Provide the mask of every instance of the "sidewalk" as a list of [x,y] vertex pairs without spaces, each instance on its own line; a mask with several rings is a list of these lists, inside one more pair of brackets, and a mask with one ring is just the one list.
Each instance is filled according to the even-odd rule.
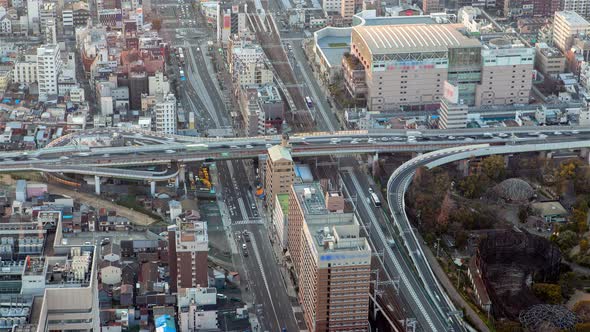
[[490,331],[488,327],[480,317],[457,291],[445,272],[442,269],[429,247],[425,246],[422,246],[425,255],[436,277],[441,284],[452,301],[456,305],[465,310],[465,314],[468,316],[470,321],[474,324],[476,329],[479,331],[489,332]]

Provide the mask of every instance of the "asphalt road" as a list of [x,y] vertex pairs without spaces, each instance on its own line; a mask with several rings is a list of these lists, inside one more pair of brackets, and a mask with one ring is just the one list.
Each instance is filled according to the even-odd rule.
[[[435,304],[431,302],[425,288],[420,280],[416,278],[413,267],[403,247],[398,240],[393,229],[383,213],[382,208],[377,208],[370,202],[368,189],[370,185],[367,180],[366,175],[355,169],[341,171],[341,176],[348,193],[357,194],[356,203],[357,212],[363,222],[371,224],[370,238],[375,250],[379,251],[383,250],[383,263],[391,280],[399,280],[399,293],[403,301],[407,304],[405,316],[416,319],[417,329],[421,331],[448,331],[448,325],[446,321],[442,320],[438,314],[438,309]],[[382,229],[383,238],[379,233],[376,228]]]
[[[221,186],[217,189],[222,191],[223,200],[230,213],[232,238],[236,243],[244,272],[245,278],[254,297],[254,303],[257,315],[262,326],[268,331],[281,331],[284,327],[289,331],[299,331],[298,325],[292,310],[292,306],[280,270],[278,263],[274,255],[267,230],[261,221],[255,199],[250,189],[251,181],[255,176],[251,167],[247,170],[243,161],[239,160],[217,162],[217,168],[220,175]],[[250,242],[246,242],[242,234],[246,229],[250,234]],[[244,255],[243,244],[246,244],[247,257]]]

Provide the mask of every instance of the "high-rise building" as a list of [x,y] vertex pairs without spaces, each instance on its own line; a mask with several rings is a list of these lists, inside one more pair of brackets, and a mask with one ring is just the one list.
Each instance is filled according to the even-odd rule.
[[131,110],[141,110],[141,95],[147,93],[148,93],[149,85],[148,77],[146,72],[131,72],[129,75],[129,102]]
[[176,134],[177,124],[177,120],[176,99],[173,93],[169,93],[165,95],[159,95],[156,102],[154,106],[155,120],[155,130],[158,132],[168,134]]
[[[588,11],[582,11],[578,12],[575,7],[573,8],[566,0],[564,8],[569,10],[560,11],[555,13],[553,25],[553,44],[565,54],[573,44],[574,38],[580,35],[586,35],[590,30],[590,23],[580,15],[587,15]],[[590,5],[590,3],[586,3],[585,8]]]
[[208,245],[207,222],[196,221],[180,220],[178,217],[175,225],[168,226],[168,248],[170,275],[170,288],[174,292],[182,288],[208,287],[208,265],[207,261],[208,251]]
[[61,69],[61,61],[59,49],[59,46],[55,44],[47,44],[37,49],[37,78],[39,94],[39,101],[46,101],[52,98],[57,98],[58,92],[58,79]]
[[288,148],[285,143],[284,145],[277,145],[268,149],[268,154],[266,162],[265,175],[265,182],[264,182],[267,204],[270,210],[274,209],[275,197],[278,194],[284,194],[289,192],[291,186],[294,182],[294,163]]
[[56,23],[55,19],[51,18],[44,21],[45,26],[43,30],[44,38],[46,44],[57,44],[57,30]]
[[40,5],[39,17],[40,33],[43,37],[46,33],[46,29],[51,26],[55,27],[58,20],[57,13],[57,8],[56,3],[52,2],[45,2]]
[[343,201],[342,196],[328,195],[329,201],[325,198],[318,183],[310,184],[295,184],[291,187],[289,203],[289,251],[293,260],[299,288],[299,301],[303,309],[305,322],[309,331],[368,331],[368,321],[371,251],[368,240],[360,235],[360,224],[353,213],[335,212],[330,211],[340,211]]
[[28,30],[34,34],[38,34],[39,32],[39,22],[40,12],[41,0],[27,0],[27,12],[28,26]]

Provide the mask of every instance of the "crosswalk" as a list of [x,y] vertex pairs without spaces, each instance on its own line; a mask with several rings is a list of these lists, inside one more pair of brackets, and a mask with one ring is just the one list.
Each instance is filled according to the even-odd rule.
[[259,224],[261,225],[265,223],[260,219],[249,219],[247,220],[232,220],[232,225],[244,225],[255,224]]

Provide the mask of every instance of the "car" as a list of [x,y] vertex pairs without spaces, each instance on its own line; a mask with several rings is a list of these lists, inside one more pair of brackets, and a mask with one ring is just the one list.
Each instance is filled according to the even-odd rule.
[[60,156],[59,159],[63,160],[67,160],[70,158],[66,156]]
[[170,154],[176,153],[175,152],[175,150],[167,149],[169,150],[165,150],[165,153]]
[[354,144],[358,144],[359,143],[358,140],[354,139],[349,143]]
[[233,145],[229,147],[232,149],[239,149],[239,147],[235,145]]
[[108,238],[104,238],[103,240],[102,238],[101,244],[102,246],[106,245],[110,243],[110,239]]
[[447,139],[451,140],[455,140],[455,137],[453,136],[448,136]]
[[244,242],[242,245],[242,249],[245,250],[247,250],[247,246]]
[[267,148],[271,148],[272,146],[273,145],[269,143],[265,145],[266,147]]
[[88,241],[84,242],[84,245],[91,245],[92,243]]
[[248,251],[247,250],[243,250],[243,253],[244,257],[248,257]]
[[244,231],[243,236],[246,242],[250,242],[250,237],[248,232],[246,231]]
[[246,148],[251,149],[253,148],[253,146],[249,144],[250,145],[246,145]]
[[375,143],[375,139],[373,138],[369,138],[367,142],[373,144]]
[[553,134],[557,136],[562,135],[562,132],[558,131],[555,131]]
[[374,193],[374,191],[372,187],[369,187],[368,191],[370,192],[368,193]]
[[581,133],[577,130],[573,130],[573,131],[570,132],[575,135]]
[[389,141],[389,138],[387,137],[382,137],[381,140],[382,141],[384,142]]

